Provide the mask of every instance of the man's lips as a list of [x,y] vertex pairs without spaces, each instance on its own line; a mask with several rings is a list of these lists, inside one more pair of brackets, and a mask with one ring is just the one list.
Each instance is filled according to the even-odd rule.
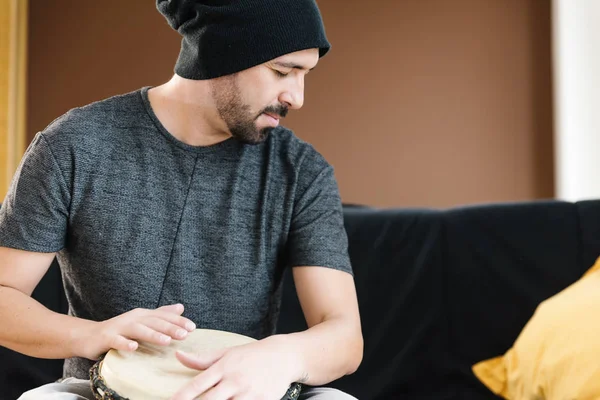
[[270,113],[264,113],[265,115],[274,119],[278,121],[279,121],[280,117],[280,116]]
[[276,115],[269,113],[263,113],[263,114],[269,121],[269,125],[271,125],[274,127],[278,126],[280,117]]

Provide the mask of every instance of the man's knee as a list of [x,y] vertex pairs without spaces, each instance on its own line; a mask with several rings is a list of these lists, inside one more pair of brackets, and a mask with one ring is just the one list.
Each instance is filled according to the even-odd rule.
[[89,381],[72,378],[68,378],[61,382],[52,383],[35,388],[24,393],[20,396],[18,400],[94,400],[94,397],[90,387]]

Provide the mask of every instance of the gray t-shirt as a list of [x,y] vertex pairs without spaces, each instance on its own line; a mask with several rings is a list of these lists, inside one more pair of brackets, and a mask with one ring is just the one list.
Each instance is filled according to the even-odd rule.
[[[57,252],[71,315],[96,321],[105,320],[138,307],[151,308],[178,302],[186,306],[184,314],[201,328],[227,330],[259,339],[274,333],[279,311],[281,280],[284,268],[298,266],[322,266],[352,273],[347,248],[340,197],[332,168],[315,149],[284,128],[277,128],[263,144],[245,145],[232,138],[208,147],[191,146],[175,139],[159,122],[148,101],[147,88],[142,89],[74,109],[54,121],[42,132],[38,133],[26,151],[0,212],[0,246],[39,252]],[[65,361],[65,376],[87,377],[92,361],[75,358]]]

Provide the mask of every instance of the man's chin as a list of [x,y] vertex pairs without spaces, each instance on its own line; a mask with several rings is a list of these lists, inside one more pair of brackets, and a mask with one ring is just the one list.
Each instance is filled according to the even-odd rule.
[[254,132],[252,135],[244,134],[240,134],[232,133],[233,137],[244,144],[251,145],[257,145],[265,142],[268,138],[268,137],[275,128],[271,127],[266,127]]

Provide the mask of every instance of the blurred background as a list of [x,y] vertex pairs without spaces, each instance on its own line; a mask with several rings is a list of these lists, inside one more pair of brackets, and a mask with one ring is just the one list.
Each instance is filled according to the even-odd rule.
[[[444,207],[490,202],[519,201],[554,198],[569,200],[600,197],[600,163],[597,154],[600,149],[600,76],[600,0],[382,0],[375,2],[351,0],[319,0],[332,50],[307,78],[304,109],[290,113],[284,124],[322,153],[335,168],[343,202],[385,207]],[[169,27],[151,0],[100,1],[46,0],[0,0],[0,200],[4,197],[24,149],[36,133],[71,108],[139,88],[161,84],[171,77],[180,46],[180,36]]]

